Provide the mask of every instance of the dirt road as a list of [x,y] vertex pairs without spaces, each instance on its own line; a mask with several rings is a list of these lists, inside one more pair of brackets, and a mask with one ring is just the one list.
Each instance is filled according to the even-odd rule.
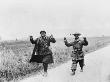
[[110,80],[109,81],[110,69],[110,46],[108,46],[106,47],[91,53],[87,54],[86,54],[85,58],[85,62],[86,66],[84,68],[84,72],[80,72],[79,64],[76,72],[76,75],[74,76],[71,75],[71,69],[70,71],[71,65],[71,61],[68,61],[68,62],[57,67],[53,69],[50,69],[47,77],[43,77],[42,75],[38,75],[30,77],[20,81],[18,82],[109,82]]

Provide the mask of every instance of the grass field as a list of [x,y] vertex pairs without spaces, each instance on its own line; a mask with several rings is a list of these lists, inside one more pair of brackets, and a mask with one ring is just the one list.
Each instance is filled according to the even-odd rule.
[[[20,78],[25,78],[23,77],[29,76],[35,74],[37,74],[41,69],[42,71],[42,67],[41,63],[39,66],[37,63],[29,63],[29,61],[31,57],[31,55],[34,45],[33,45],[28,41],[3,41],[5,42],[1,42],[0,51],[0,82],[4,81],[2,80],[9,81],[13,80],[17,79],[16,80]],[[63,63],[69,60],[70,58],[70,56],[72,48],[73,47],[69,47],[69,48],[64,45],[63,39],[57,39],[57,42],[55,44],[51,44],[54,58],[54,64],[50,65],[50,69],[52,67],[54,67]],[[87,38],[87,39],[89,43],[89,45],[85,47],[84,48],[84,52],[87,53],[94,51],[103,47],[109,44],[110,42],[110,37],[89,37],[91,38]],[[71,41],[71,39],[68,40]]]

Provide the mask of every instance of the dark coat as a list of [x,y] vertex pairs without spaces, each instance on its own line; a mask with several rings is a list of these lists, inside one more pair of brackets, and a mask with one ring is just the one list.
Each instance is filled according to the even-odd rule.
[[31,39],[30,40],[32,44],[35,44],[33,51],[32,56],[36,54],[35,53],[38,55],[42,55],[43,56],[42,63],[53,63],[53,58],[51,49],[49,48],[50,46],[50,42],[54,43],[57,41],[53,38],[51,38],[47,36],[44,38],[40,37],[35,40]]

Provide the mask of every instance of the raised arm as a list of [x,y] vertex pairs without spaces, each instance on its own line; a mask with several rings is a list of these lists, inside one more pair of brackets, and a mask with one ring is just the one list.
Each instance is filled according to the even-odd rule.
[[67,47],[69,47],[73,45],[72,41],[71,44],[70,42],[69,44],[67,40],[64,36],[64,42]]
[[86,37],[82,38],[85,39],[83,41],[83,45],[86,46],[88,45],[88,41],[87,41]]
[[52,34],[49,38],[50,42],[55,43],[56,42],[55,37],[54,39]]
[[32,36],[30,36],[30,41],[32,44],[36,44],[36,40],[35,39],[34,41]]

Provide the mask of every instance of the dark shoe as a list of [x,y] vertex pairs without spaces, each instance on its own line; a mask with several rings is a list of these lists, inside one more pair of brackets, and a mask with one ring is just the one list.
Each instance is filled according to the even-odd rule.
[[83,69],[81,69],[80,72],[83,72]]
[[72,70],[72,75],[75,75],[75,70]]
[[46,77],[47,77],[48,73],[46,72],[44,72],[43,76]]

